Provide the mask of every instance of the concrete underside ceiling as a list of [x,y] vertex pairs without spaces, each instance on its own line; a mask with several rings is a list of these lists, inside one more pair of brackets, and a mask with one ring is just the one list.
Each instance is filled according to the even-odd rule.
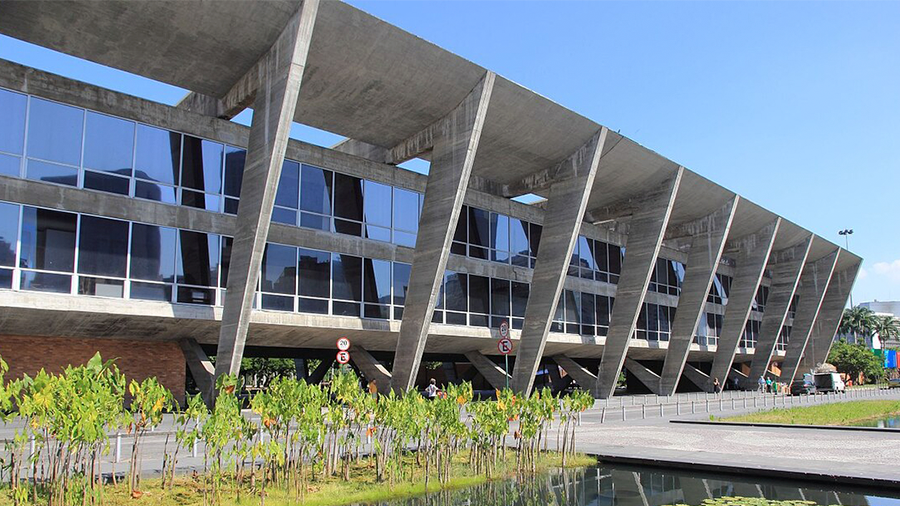
[[[161,1],[152,2],[75,0],[66,2],[0,2],[0,33],[215,98],[223,98],[268,50],[300,4],[300,0],[277,0],[251,3],[239,2]],[[434,123],[459,104],[484,75],[486,69],[341,1],[325,1],[319,8],[295,115],[296,121],[379,147],[392,148]],[[552,169],[597,132],[601,125],[505,78],[497,76],[472,175],[503,185],[515,185],[535,174]],[[677,170],[679,164],[611,131],[587,211],[613,211],[634,202]],[[731,192],[687,170],[678,205],[672,213],[672,225],[704,217],[729,198]],[[753,233],[776,216],[757,206],[754,212],[738,212],[731,238]],[[802,241],[804,230],[787,222],[785,229],[796,228],[796,232],[780,234],[778,250]],[[811,251],[810,261],[828,253]],[[742,206],[755,206],[744,200]]]

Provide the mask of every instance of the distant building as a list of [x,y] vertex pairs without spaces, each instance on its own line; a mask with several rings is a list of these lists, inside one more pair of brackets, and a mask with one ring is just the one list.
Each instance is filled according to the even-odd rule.
[[[896,319],[900,318],[900,301],[875,301],[859,303],[859,306],[867,308],[871,310],[879,316],[891,316]],[[892,339],[886,341],[881,339],[876,335],[876,339],[872,339],[870,343],[868,338],[866,343],[872,345],[873,348],[900,348],[900,340]]]

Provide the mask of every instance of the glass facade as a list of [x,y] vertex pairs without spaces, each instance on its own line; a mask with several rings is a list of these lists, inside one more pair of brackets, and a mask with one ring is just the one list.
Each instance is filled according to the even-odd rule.
[[697,334],[694,338],[694,342],[702,346],[714,346],[718,344],[718,339],[722,332],[723,320],[723,315],[710,312],[705,313],[705,319],[701,319],[697,329]]
[[671,333],[672,324],[675,316],[676,308],[645,302],[639,315],[634,334],[634,338],[652,341],[669,341]]
[[777,340],[775,350],[776,351],[785,352],[791,337],[792,327],[791,325],[784,325],[782,327]]
[[761,322],[753,319],[747,321],[739,343],[739,347],[744,348],[756,348],[758,341]]
[[679,296],[684,278],[685,268],[683,263],[658,257],[656,268],[652,271],[649,286],[649,291],[671,295]]
[[760,313],[764,313],[767,300],[769,293],[769,287],[760,285],[755,295],[754,299],[752,303],[752,310]]
[[727,305],[728,299],[730,292],[732,281],[732,277],[717,273],[710,288],[707,300],[708,302],[721,305]]

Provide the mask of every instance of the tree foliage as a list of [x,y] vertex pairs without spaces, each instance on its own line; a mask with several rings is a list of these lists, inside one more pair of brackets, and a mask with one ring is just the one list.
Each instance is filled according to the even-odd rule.
[[882,359],[876,355],[862,343],[851,344],[842,338],[833,345],[828,358],[828,362],[834,365],[839,371],[847,374],[855,380],[861,373],[867,381],[876,381],[884,377],[884,371]]

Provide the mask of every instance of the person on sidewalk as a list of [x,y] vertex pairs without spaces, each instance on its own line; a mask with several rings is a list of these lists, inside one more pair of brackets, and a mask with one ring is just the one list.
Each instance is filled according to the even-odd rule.
[[758,389],[760,393],[765,393],[766,389],[766,382],[764,377],[760,376],[758,380]]
[[437,397],[438,393],[438,388],[436,385],[436,380],[432,377],[429,384],[425,390],[426,398],[429,400],[433,400]]
[[718,378],[716,377],[714,380],[713,389],[714,387],[714,393],[719,394],[720,394],[722,389]]

